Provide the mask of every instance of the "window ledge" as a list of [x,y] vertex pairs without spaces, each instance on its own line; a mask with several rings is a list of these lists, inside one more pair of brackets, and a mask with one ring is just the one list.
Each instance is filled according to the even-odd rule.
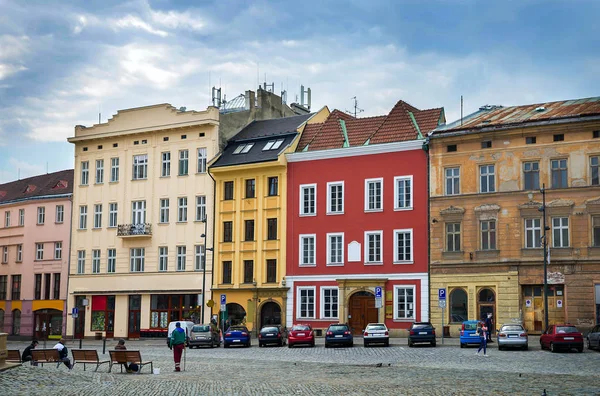
[[344,214],[343,210],[342,212],[326,212],[326,215],[342,215]]
[[119,182],[119,180],[113,180],[109,181],[109,184],[115,184]]
[[414,261],[394,261],[393,264],[401,265],[406,264],[414,264]]
[[364,212],[367,213],[378,213],[383,212],[383,209],[364,209]]
[[395,206],[394,211],[409,211],[414,210],[414,207],[400,208],[396,207]]
[[317,215],[316,212],[315,213],[311,213],[307,214],[300,213],[300,215],[298,216],[303,217],[315,217]]
[[590,246],[592,247],[588,247],[588,255],[591,256],[600,256],[600,246]]
[[541,248],[522,248],[521,251],[522,256],[529,257],[543,257],[543,249]]
[[316,267],[316,264],[300,264],[299,266],[300,268],[307,267]]
[[550,256],[556,256],[560,257],[567,256],[571,256],[573,253],[573,248],[571,247],[567,247],[557,248],[551,247],[550,250]]
[[331,267],[337,267],[344,266],[344,265],[343,261],[342,263],[327,263],[326,266]]
[[364,265],[372,266],[373,265],[383,265],[383,262],[364,262]]
[[134,182],[139,181],[146,181],[149,179],[147,178],[141,178],[137,179],[132,179],[130,180]]
[[443,251],[442,253],[442,257],[445,259],[451,259],[455,260],[462,259],[464,255],[464,251]]

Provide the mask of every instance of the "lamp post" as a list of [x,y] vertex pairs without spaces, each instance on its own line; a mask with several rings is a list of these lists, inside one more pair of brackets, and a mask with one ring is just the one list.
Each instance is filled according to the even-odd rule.
[[206,256],[208,251],[213,251],[213,248],[207,247],[207,219],[206,214],[202,221],[204,224],[204,232],[201,236],[204,240],[204,247],[205,249],[203,263],[202,262],[203,268],[202,267],[203,274],[202,287],[201,310],[201,320],[203,324],[204,322],[205,298],[206,291],[205,289],[206,267],[206,261],[207,263]]
[[546,225],[546,210],[545,187],[544,183],[540,190],[542,197],[542,206],[538,209],[543,215],[543,234],[542,238],[543,244],[543,255],[544,287],[544,330],[548,328],[548,288],[547,275],[548,257],[547,253],[548,247],[547,236],[546,232],[551,228]]

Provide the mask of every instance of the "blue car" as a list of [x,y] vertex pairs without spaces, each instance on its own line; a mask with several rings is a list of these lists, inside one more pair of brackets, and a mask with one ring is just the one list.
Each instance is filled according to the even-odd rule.
[[351,330],[347,324],[333,324],[328,327],[325,338],[325,347],[328,348],[334,345],[345,345],[353,347],[353,338]]
[[224,336],[224,348],[227,348],[231,345],[242,345],[246,347],[251,347],[251,336],[249,330],[244,326],[231,326],[226,332]]
[[470,344],[480,344],[480,336],[476,333],[478,321],[476,320],[467,320],[462,323],[460,334],[460,347],[463,348]]

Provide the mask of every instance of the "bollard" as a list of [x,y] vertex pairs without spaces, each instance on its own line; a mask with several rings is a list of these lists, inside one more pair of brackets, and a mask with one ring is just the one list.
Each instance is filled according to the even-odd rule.
[[79,341],[79,349],[82,349],[82,338],[80,338]]
[[105,353],[106,345],[106,337],[104,337],[103,340],[103,352],[101,353],[105,354],[106,352]]

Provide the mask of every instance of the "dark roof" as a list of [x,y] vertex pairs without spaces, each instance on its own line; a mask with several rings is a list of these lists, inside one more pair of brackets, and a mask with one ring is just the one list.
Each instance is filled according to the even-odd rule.
[[[210,168],[214,168],[221,167],[255,163],[273,161],[277,160],[280,152],[290,144],[299,133],[288,134],[284,135],[275,135],[256,139],[246,140],[239,142],[229,142],[221,155],[217,160]],[[277,140],[284,139],[278,149],[262,151],[268,142]],[[252,148],[246,153],[232,154],[240,145],[252,144]]]
[[34,198],[57,195],[73,194],[73,185],[74,171],[70,169],[32,177],[11,182],[0,185],[0,205],[16,201],[21,201]]
[[296,133],[298,127],[312,116],[314,114],[307,114],[305,115],[293,116],[267,120],[253,121],[232,138],[231,141],[235,141],[258,138],[289,133]]

